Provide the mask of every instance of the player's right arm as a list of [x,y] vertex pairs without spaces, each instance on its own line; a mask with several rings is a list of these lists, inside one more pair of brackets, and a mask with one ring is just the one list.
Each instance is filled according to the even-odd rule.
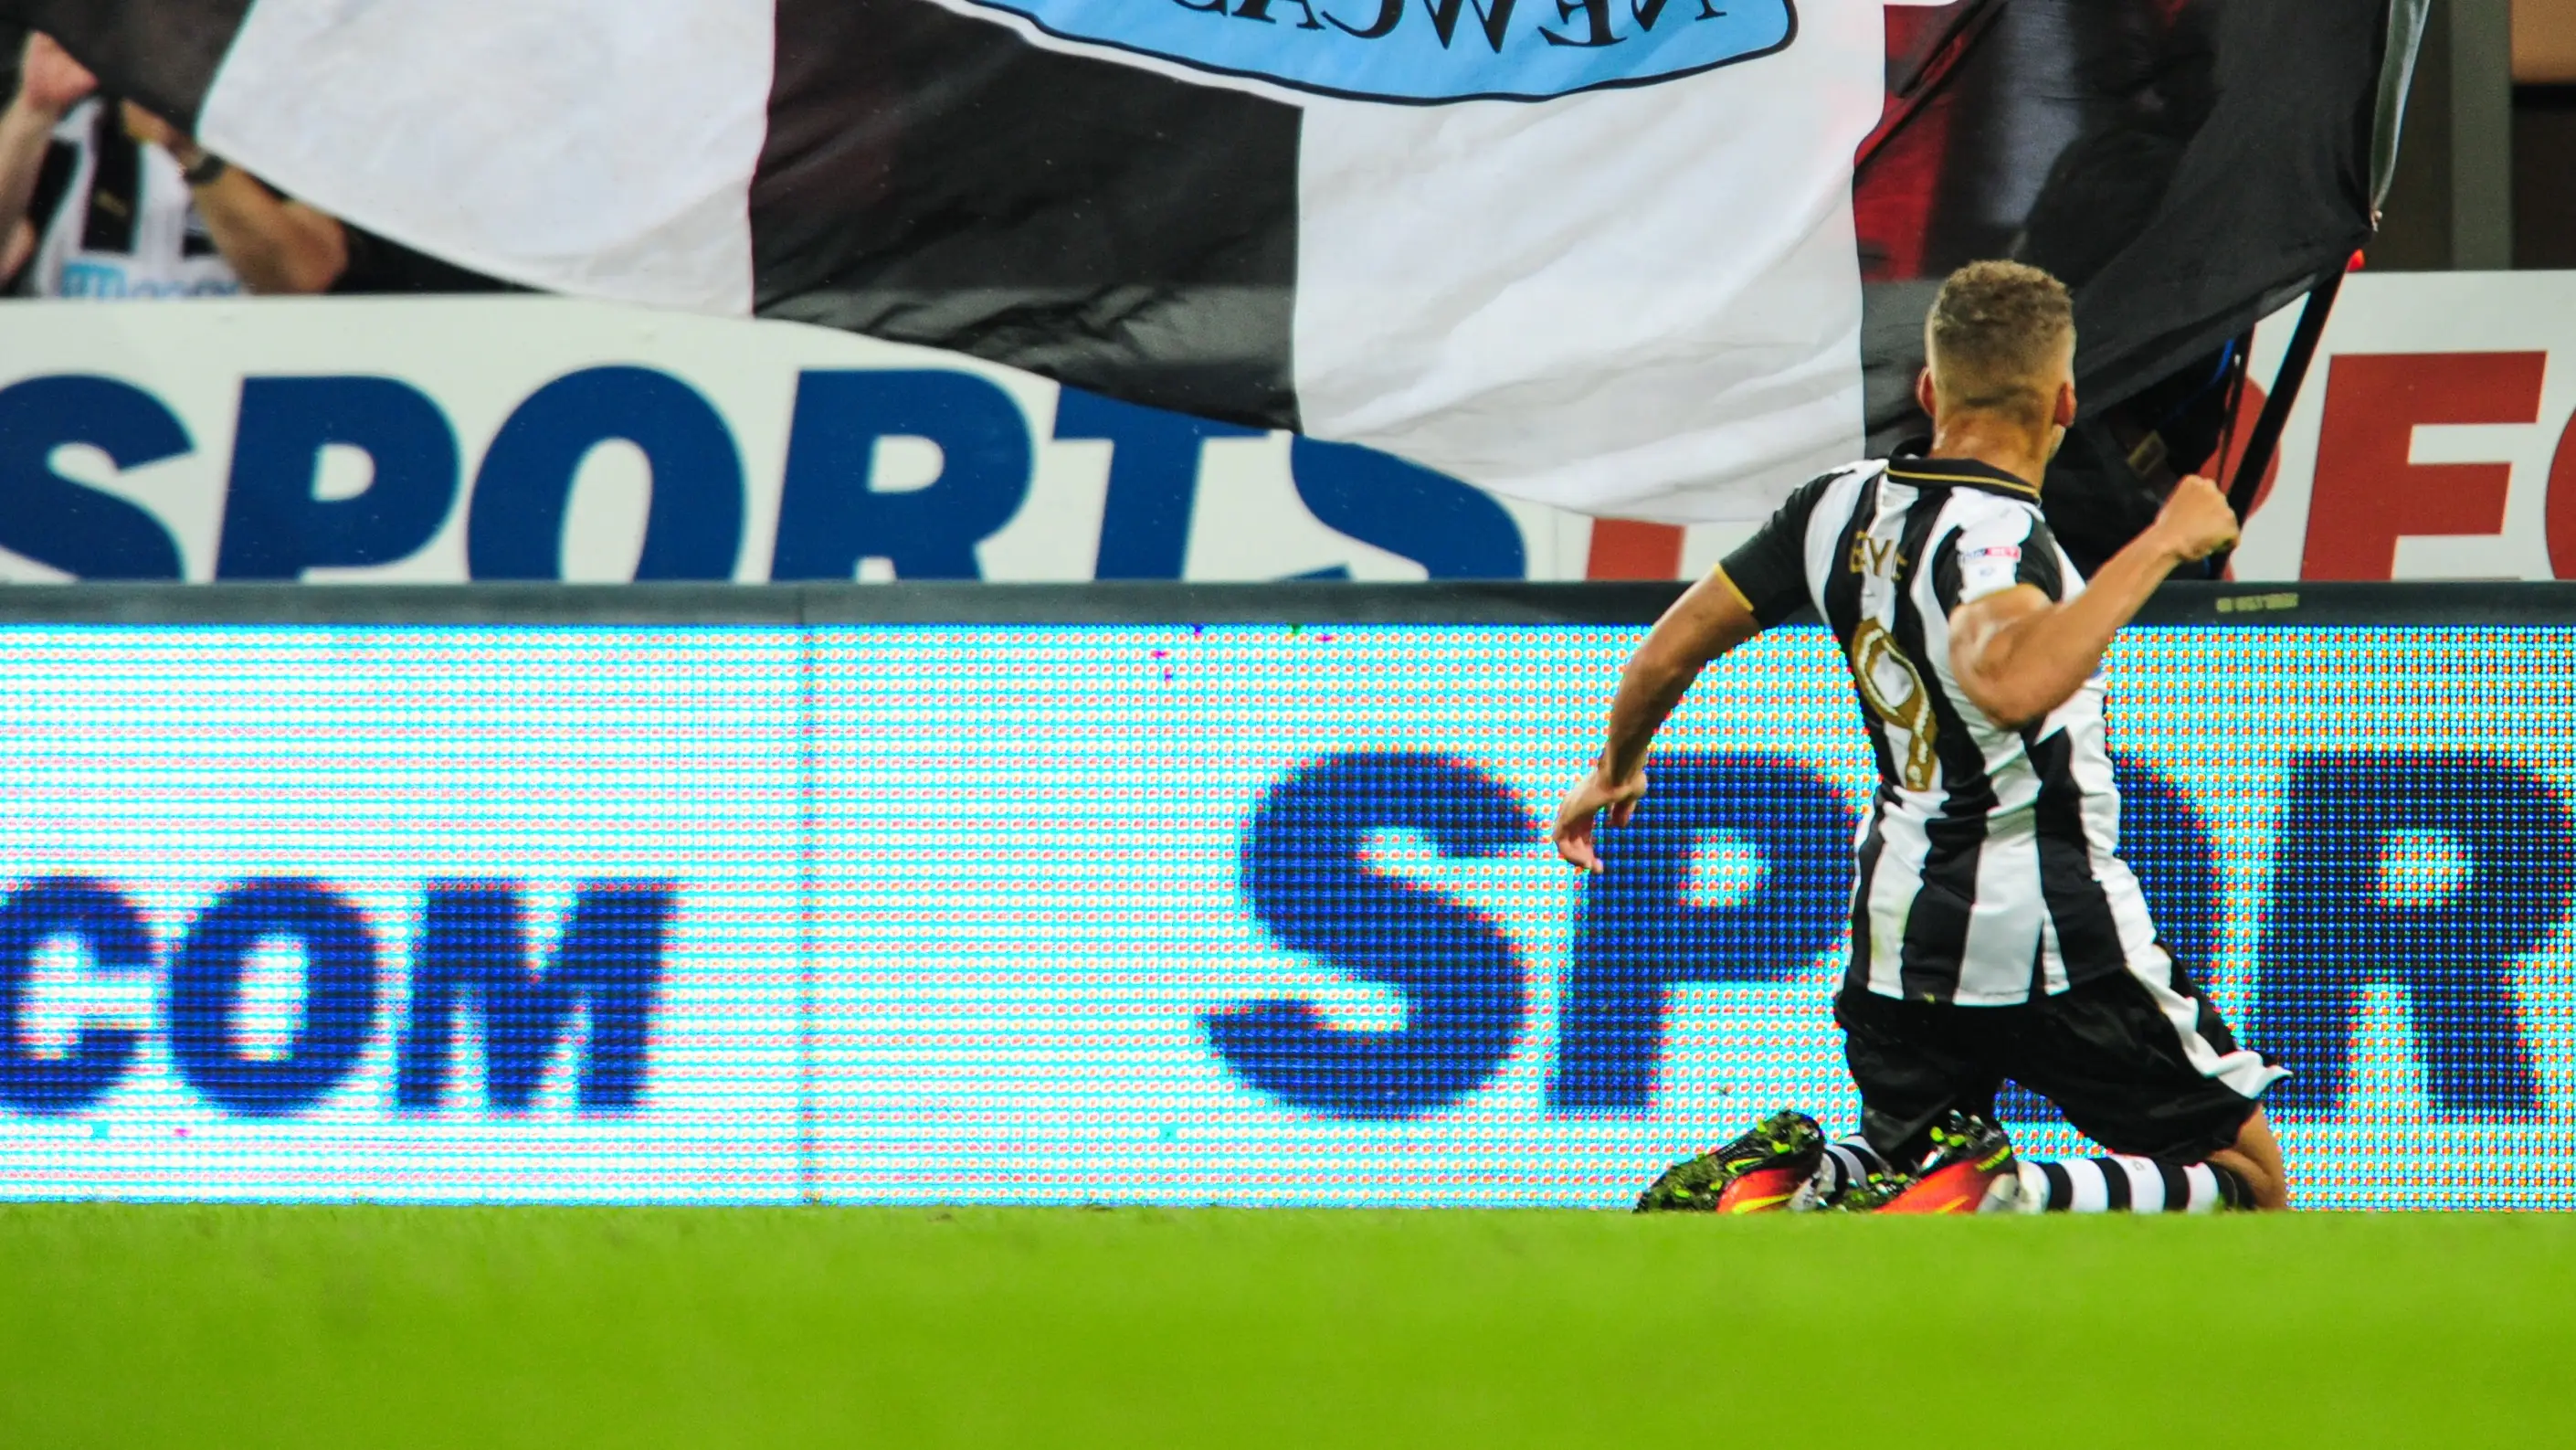
[[1592,839],[1596,818],[1606,809],[1612,825],[1624,825],[1647,790],[1644,762],[1653,735],[1709,661],[1751,638],[1763,626],[1722,566],[1697,582],[1665,612],[1624,666],[1611,709],[1607,741],[1589,773],[1566,795],[1552,828],[1551,838],[1562,859],[1589,872],[1602,869]]
[[2209,480],[2193,475],[2178,484],[2154,523],[2117,553],[2074,598],[2055,603],[2037,587],[2024,584],[1967,601],[1951,615],[1951,666],[1960,690],[1996,724],[2015,729],[2046,716],[2069,698],[2095,673],[2111,640],[2179,563],[2199,560],[2236,541],[2238,523],[2223,494]]
[[1625,825],[1647,788],[1644,764],[1653,735],[1708,663],[1808,603],[1804,541],[1811,517],[1828,488],[1851,472],[1847,469],[1820,477],[1798,488],[1759,530],[1668,608],[1624,666],[1612,706],[1605,744],[1591,768],[1565,797],[1549,833],[1557,851],[1570,864],[1593,872],[1602,868],[1592,840],[1597,818],[1606,810],[1611,826]]

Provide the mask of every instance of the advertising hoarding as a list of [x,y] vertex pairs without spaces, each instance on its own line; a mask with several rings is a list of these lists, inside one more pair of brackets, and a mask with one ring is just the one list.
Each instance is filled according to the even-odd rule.
[[[2247,580],[2542,579],[2576,577],[2576,272],[2357,274],[2347,278],[2281,441],[2279,459],[2235,556],[2236,577]],[[2257,383],[2274,375],[2298,314],[2296,306],[2264,323],[2250,361]]]
[[[0,581],[112,578],[408,583],[534,578],[579,580],[1557,579],[1696,576],[1750,528],[1596,521],[1498,497],[1373,452],[1121,405],[967,358],[797,324],[688,317],[552,298],[9,304],[0,336]],[[2357,274],[2347,282],[2234,567],[2244,580],[2576,577],[2576,273]],[[2259,330],[2251,375],[2258,387],[2278,370],[2296,308]]]
[[[1711,671],[1661,740],[1650,805],[1588,881],[1556,864],[1539,833],[1557,792],[1586,756],[1633,626],[1163,624],[744,627],[7,626],[15,698],[0,940],[0,1194],[34,1196],[705,1201],[1623,1205],[1657,1167],[1786,1102],[1846,1126],[1855,1111],[1826,1004],[1840,972],[1849,842],[1871,775],[1829,639],[1812,626],[1778,630]],[[2170,940],[2243,1035],[2296,1070],[2271,1100],[2306,1205],[2576,1205],[2576,739],[2562,705],[2576,681],[2576,631],[2412,626],[2141,628],[2113,651],[2111,729],[2127,783],[2126,839]],[[2025,1153],[2082,1151],[2041,1103],[2007,1101]]]
[[0,629],[12,728],[0,734],[0,880],[0,1191],[12,1196],[416,1200],[792,1200],[796,1190],[799,774],[793,636],[754,630],[15,627]]
[[1379,453],[1120,404],[974,359],[801,324],[699,317],[543,297],[9,303],[0,332],[0,579],[130,578],[412,583],[506,580],[1264,579],[1582,578],[1590,524],[1574,515],[1505,500]]

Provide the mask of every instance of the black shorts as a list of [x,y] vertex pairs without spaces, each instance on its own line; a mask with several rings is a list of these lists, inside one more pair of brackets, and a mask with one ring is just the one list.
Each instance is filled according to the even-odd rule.
[[[2007,1079],[2054,1101],[2075,1128],[2115,1152],[2176,1164],[2195,1162],[2234,1142],[2256,1101],[2192,1064],[2181,1032],[2146,985],[2122,972],[2016,1006],[1968,1007],[1893,999],[1850,985],[1836,999],[1836,1019],[1845,1031],[1847,1061],[1864,1103],[1863,1132],[1889,1161],[1914,1162],[1926,1151],[1928,1130],[1954,1109],[1993,1118],[1995,1094]],[[2238,1051],[2225,1022],[2176,966],[2172,985],[2197,1011],[2196,1034],[2222,1056]]]

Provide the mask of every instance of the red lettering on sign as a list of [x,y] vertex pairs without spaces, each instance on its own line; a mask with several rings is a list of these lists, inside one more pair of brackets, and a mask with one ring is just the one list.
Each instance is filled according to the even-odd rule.
[[1685,530],[1679,526],[1633,520],[1595,518],[1592,525],[1585,578],[1595,580],[1639,579],[1670,580],[1679,577]]
[[2301,576],[2321,580],[2385,580],[2392,576],[2397,539],[2407,535],[2478,535],[2502,531],[2511,466],[2501,463],[2414,464],[2409,461],[2415,427],[2426,425],[2536,422],[2546,358],[2543,352],[2338,355],[2332,359],[2325,395]]
[[2545,534],[2554,573],[2559,577],[2576,577],[2576,415],[2572,415],[2560,437],[2549,474],[2545,508]]

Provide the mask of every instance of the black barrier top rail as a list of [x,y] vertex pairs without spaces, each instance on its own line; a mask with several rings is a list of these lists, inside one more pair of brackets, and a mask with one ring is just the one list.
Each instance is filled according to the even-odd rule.
[[[725,584],[721,583],[385,585],[94,583],[0,587],[0,624],[686,625],[1000,624],[1373,624],[1637,625],[1651,622],[1681,593],[1683,583],[1184,583],[1119,581],[1092,583]],[[2148,626],[2576,626],[2576,582],[2167,584],[2138,617]]]

